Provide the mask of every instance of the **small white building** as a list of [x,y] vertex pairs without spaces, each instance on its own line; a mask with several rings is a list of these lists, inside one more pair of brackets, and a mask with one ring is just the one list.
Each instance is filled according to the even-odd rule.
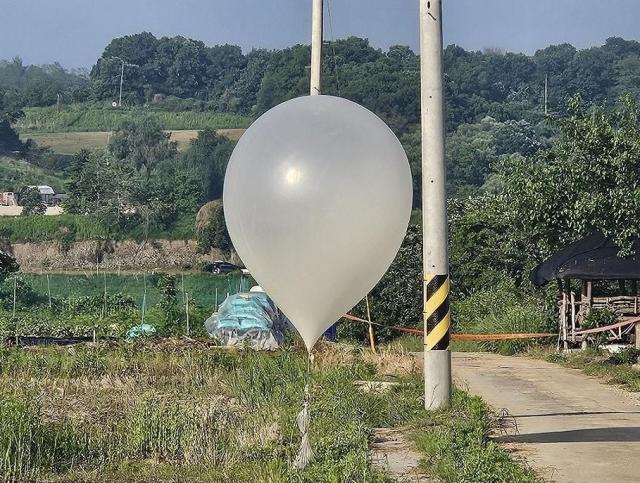
[[55,194],[54,189],[47,185],[39,185],[37,186],[27,186],[30,188],[34,188],[38,189],[40,195],[43,203],[49,206],[54,205],[54,198]]

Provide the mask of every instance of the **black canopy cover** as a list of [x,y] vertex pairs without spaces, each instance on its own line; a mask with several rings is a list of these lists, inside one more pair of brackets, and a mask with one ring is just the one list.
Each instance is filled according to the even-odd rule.
[[633,244],[634,255],[627,257],[618,256],[619,249],[612,240],[599,233],[595,233],[587,237],[573,243],[562,249],[532,270],[530,277],[531,281],[537,286],[541,286],[555,279],[610,280],[627,280],[640,279],[640,256],[638,252],[640,245],[640,240],[636,239]]

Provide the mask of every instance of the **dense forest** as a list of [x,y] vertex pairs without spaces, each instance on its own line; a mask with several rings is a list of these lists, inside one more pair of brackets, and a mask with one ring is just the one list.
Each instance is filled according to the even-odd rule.
[[[149,32],[113,39],[91,70],[88,78],[81,73],[67,72],[56,64],[40,67],[23,65],[20,59],[0,62],[0,86],[8,104],[24,106],[54,105],[59,93],[64,102],[87,101],[111,101],[117,99],[122,61],[126,61],[124,94],[126,102],[144,104],[162,95],[173,99],[167,106],[240,113],[259,114],[287,99],[306,94],[308,87],[310,46],[298,45],[280,50],[256,49],[244,54],[239,46],[229,45],[205,46],[202,42],[182,37],[157,38]],[[614,102],[623,92],[637,96],[640,92],[640,42],[610,37],[603,46],[579,50],[568,44],[556,45],[539,50],[532,56],[493,50],[469,51],[452,44],[444,51],[446,99],[449,131],[464,123],[475,123],[488,115],[499,121],[514,119],[536,123],[543,119],[543,83],[546,75],[549,83],[549,105],[552,112],[562,112],[569,97],[579,93],[586,102]],[[419,98],[418,94],[419,58],[408,46],[392,46],[386,51],[372,47],[366,39],[352,37],[327,43],[324,53],[324,92],[349,98],[375,111],[400,133],[418,121]]]

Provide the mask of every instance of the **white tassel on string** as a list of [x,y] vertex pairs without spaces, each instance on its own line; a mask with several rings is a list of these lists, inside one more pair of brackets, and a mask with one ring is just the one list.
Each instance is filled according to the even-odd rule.
[[306,381],[304,391],[304,399],[303,408],[296,417],[296,421],[302,436],[300,449],[293,464],[294,468],[301,470],[307,467],[309,463],[313,460],[313,451],[310,444],[309,437],[309,429],[311,419],[309,405],[310,407],[310,384],[311,364],[314,356],[309,351],[307,365]]

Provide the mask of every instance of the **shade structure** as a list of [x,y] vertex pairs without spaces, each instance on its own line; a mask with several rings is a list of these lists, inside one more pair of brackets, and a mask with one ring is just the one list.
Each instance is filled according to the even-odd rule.
[[601,233],[596,232],[591,235],[573,243],[560,250],[531,271],[530,278],[534,285],[541,286],[555,279],[608,280],[633,280],[640,279],[640,257],[637,252],[640,247],[640,239],[633,240],[633,255],[623,257],[619,256],[619,248],[611,238],[606,237]]

